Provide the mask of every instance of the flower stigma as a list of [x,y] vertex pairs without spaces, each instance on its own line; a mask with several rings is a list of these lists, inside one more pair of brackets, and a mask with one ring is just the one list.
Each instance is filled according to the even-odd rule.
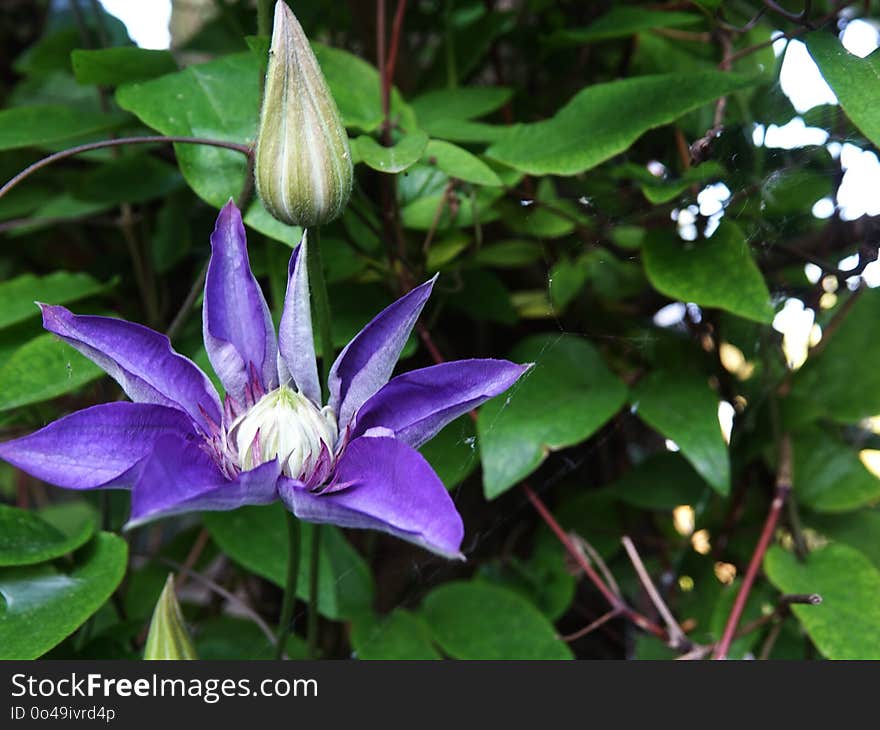
[[319,409],[308,397],[285,385],[266,394],[252,407],[233,422],[230,431],[231,442],[237,447],[240,469],[248,470],[278,457],[284,475],[305,482],[310,482],[317,472],[327,472],[332,465],[338,430],[335,413],[329,406]]

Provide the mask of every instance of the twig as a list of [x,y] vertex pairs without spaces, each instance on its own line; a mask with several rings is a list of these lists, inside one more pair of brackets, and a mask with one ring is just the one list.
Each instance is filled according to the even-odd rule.
[[677,649],[691,644],[685,634],[658,592],[639,555],[632,541],[629,536],[623,535],[621,541],[638,576],[649,597],[666,625],[670,646]]
[[577,562],[579,566],[604,597],[611,607],[618,610],[630,620],[645,631],[665,640],[667,635],[664,629],[627,605],[610,589],[583,554],[579,552],[569,537],[543,502],[533,490],[527,482],[522,482],[521,486],[532,504],[541,517],[570,554]]
[[21,171],[0,188],[0,198],[28,177],[39,170],[60,160],[93,150],[126,145],[170,143],[194,144],[218,147],[233,150],[249,156],[253,153],[252,147],[245,144],[196,137],[176,136],[137,136],[133,137],[118,138],[80,145],[55,153],[39,160]]
[[755,579],[773,535],[786,498],[792,487],[792,450],[790,437],[786,434],[781,437],[779,448],[779,460],[774,497],[758,542],[747,569],[746,573],[723,632],[722,637],[713,653],[713,659],[724,659],[727,655]]
[[568,532],[577,549],[581,550],[586,552],[590,560],[598,567],[607,583],[611,589],[617,596],[622,598],[622,593],[616,580],[607,565],[593,545],[582,536],[573,531]]
[[614,608],[601,616],[583,628],[573,633],[566,635],[562,635],[558,638],[565,642],[570,643],[579,639],[587,635],[621,614],[620,609]]
[[175,561],[162,556],[142,556],[149,559],[154,559],[172,568],[176,571],[185,573],[191,578],[202,584],[230,603],[236,606],[258,626],[272,646],[276,647],[276,639],[270,627],[247,603],[224,588],[214,581],[198,572]]

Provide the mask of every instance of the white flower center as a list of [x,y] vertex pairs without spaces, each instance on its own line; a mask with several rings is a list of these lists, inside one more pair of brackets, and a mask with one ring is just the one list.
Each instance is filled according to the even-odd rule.
[[319,461],[323,445],[326,449],[328,459],[332,459],[338,432],[335,414],[329,406],[319,410],[307,397],[286,386],[281,386],[265,395],[249,410],[234,421],[229,431],[231,439],[237,448],[239,465],[245,471],[278,457],[284,474],[292,478],[306,481],[314,471]]

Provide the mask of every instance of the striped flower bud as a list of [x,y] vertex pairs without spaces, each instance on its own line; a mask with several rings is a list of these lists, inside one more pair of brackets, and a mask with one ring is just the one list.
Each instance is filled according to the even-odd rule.
[[353,170],[348,138],[337,107],[306,36],[296,18],[283,0],[275,5],[274,23],[256,149],[255,172],[256,189],[266,208],[274,217],[288,224],[306,227],[328,222],[340,216],[349,198],[352,186]]
[[175,595],[173,575],[169,575],[164,588],[154,610],[144,651],[144,660],[192,660],[197,658],[196,654],[185,626],[180,607]]

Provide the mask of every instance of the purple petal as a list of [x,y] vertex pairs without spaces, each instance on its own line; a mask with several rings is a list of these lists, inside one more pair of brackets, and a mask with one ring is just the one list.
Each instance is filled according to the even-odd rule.
[[381,427],[391,430],[395,437],[416,448],[432,438],[449,422],[509,388],[529,367],[502,360],[472,359],[445,363],[405,373],[394,378],[366,402],[358,412],[352,437],[356,438],[369,430]]
[[111,486],[122,488],[130,487],[136,474],[130,470],[142,459],[151,454],[157,441],[170,436],[181,441],[193,435],[193,425],[190,419],[178,410],[152,404],[115,402],[94,406],[68,415],[27,436],[0,445],[0,457],[26,472],[48,483],[71,489],[88,489]]
[[281,471],[277,460],[265,463],[249,471],[240,473],[235,480],[227,480],[221,473],[213,460],[198,444],[167,436],[158,441],[151,457],[145,461],[132,492],[131,515],[126,530],[157,518],[193,511],[225,511],[248,505],[261,505],[270,503],[277,498],[276,485]]
[[260,384],[265,391],[277,388],[277,347],[274,329],[264,296],[250,268],[244,227],[239,211],[231,200],[220,212],[211,238],[212,252],[206,278],[203,311],[204,340],[208,356],[216,373],[231,396],[242,405],[248,401],[248,387],[253,369],[261,380]]
[[157,404],[184,411],[207,432],[211,430],[208,419],[220,424],[222,411],[216,391],[205,374],[191,361],[173,350],[167,337],[144,326],[109,317],[75,315],[62,306],[40,304],[45,329],[55,334],[98,365],[117,381],[128,396],[135,402]]
[[288,282],[283,311],[279,329],[279,348],[278,367],[279,377],[282,383],[292,378],[297,388],[317,405],[321,405],[321,391],[315,354],[310,305],[310,296],[307,266],[307,232],[304,231],[301,242],[293,252],[290,260]]
[[460,548],[463,537],[463,523],[447,491],[431,467],[420,454],[404,443],[391,438],[372,438],[362,437],[349,444],[337,467],[336,482],[352,484],[346,488],[317,495],[303,487],[301,483],[282,478],[279,482],[279,496],[298,518],[310,522],[335,524],[343,527],[373,529],[386,532],[446,557],[463,559]]
[[387,383],[409,335],[419,316],[436,280],[436,276],[390,305],[365,326],[343,350],[335,361],[329,376],[330,404],[337,413],[341,431],[348,424],[361,405]]

